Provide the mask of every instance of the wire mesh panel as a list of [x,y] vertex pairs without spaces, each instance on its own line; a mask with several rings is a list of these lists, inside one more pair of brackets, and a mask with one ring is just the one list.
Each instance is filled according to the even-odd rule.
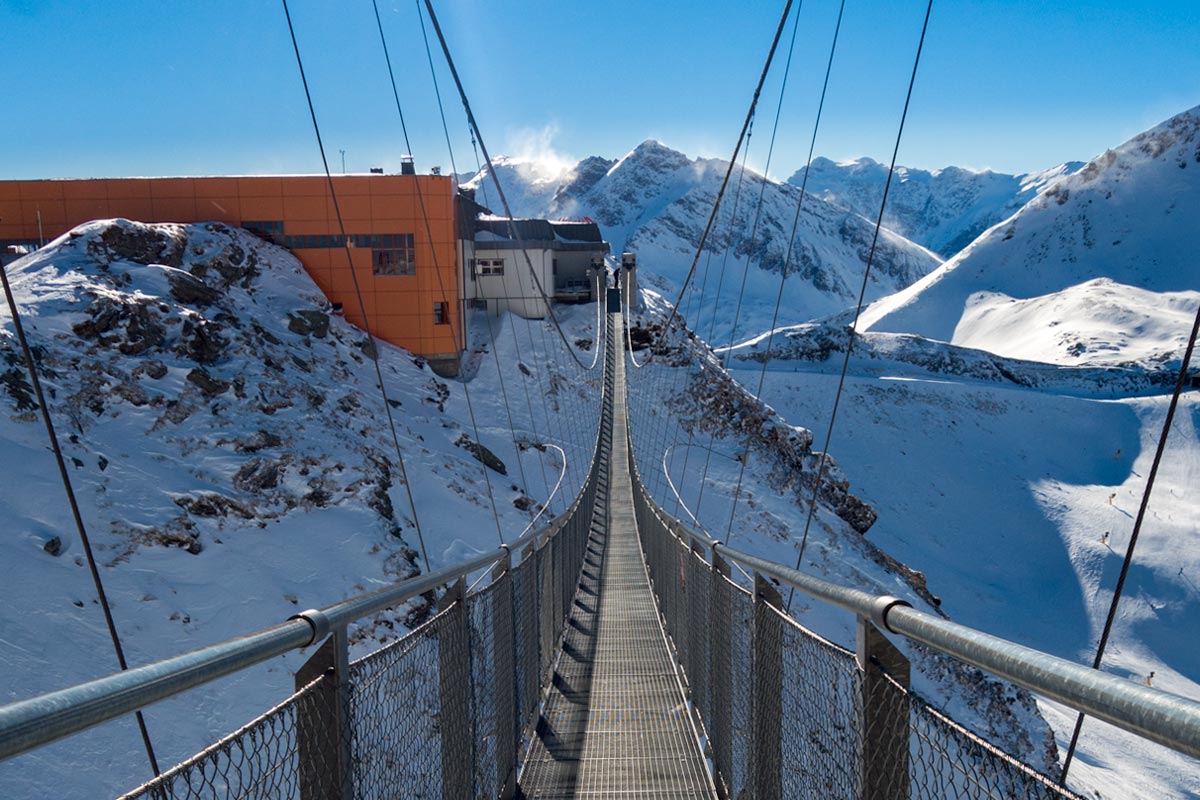
[[537,603],[538,593],[538,576],[535,555],[530,555],[511,571],[513,606],[514,646],[514,664],[517,704],[518,728],[524,732],[529,726],[536,712],[539,694],[538,690],[540,677],[539,632]]
[[[300,751],[306,744],[303,738],[316,732],[301,732],[300,719],[330,717],[328,685],[333,676],[322,676],[255,720],[152,781],[123,796],[122,800],[183,800],[191,798],[244,798],[248,800],[299,799],[319,795],[309,790],[300,768]],[[324,752],[329,761],[326,772],[333,773],[336,756],[332,748],[319,748],[309,756],[320,760]]]
[[783,796],[790,798],[820,797],[829,800],[852,800],[860,796],[858,774],[860,744],[859,711],[861,680],[854,654],[827,641],[799,625],[789,617],[781,615],[782,687],[782,713],[781,752]]
[[952,720],[915,694],[910,694],[910,750],[911,798],[934,800],[998,800],[1012,798],[1036,800],[1065,798],[1079,800],[1078,795],[1056,784],[1054,780],[1023,764]]
[[711,686],[709,678],[712,647],[711,643],[712,627],[710,622],[713,574],[711,566],[693,552],[687,560],[686,579],[686,589],[689,618],[688,624],[690,636],[688,660],[684,665],[692,701],[703,717],[711,712],[710,702]]
[[728,632],[728,656],[722,659],[715,652],[713,670],[725,669],[729,694],[727,711],[729,738],[724,768],[718,767],[732,797],[739,797],[748,786],[752,735],[752,702],[753,674],[752,669],[754,601],[752,595],[725,577],[719,581],[727,615],[725,622]]
[[349,719],[353,782],[356,797],[371,800],[397,797],[442,799],[442,774],[441,705],[439,675],[439,640],[454,608],[448,608],[398,641],[350,664]]
[[498,780],[497,747],[500,725],[512,725],[512,719],[500,721],[496,717],[497,692],[496,647],[505,645],[494,641],[496,603],[505,599],[500,592],[507,587],[500,583],[492,583],[477,593],[468,596],[466,602],[467,618],[469,625],[471,673],[474,731],[474,775],[475,797],[496,797],[499,793]]

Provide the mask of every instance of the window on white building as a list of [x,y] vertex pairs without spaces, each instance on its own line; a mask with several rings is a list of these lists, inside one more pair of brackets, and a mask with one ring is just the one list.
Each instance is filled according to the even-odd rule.
[[502,276],[504,273],[504,263],[503,259],[475,259],[475,265],[476,275],[481,276]]

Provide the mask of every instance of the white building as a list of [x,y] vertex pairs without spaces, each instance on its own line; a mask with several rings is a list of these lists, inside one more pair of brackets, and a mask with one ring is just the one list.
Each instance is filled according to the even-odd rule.
[[464,300],[476,307],[485,307],[490,314],[512,311],[526,318],[539,319],[547,316],[546,299],[562,302],[587,302],[595,299],[599,290],[598,281],[603,280],[603,259],[611,247],[602,238],[598,225],[591,221],[557,222],[540,219],[509,219],[481,212],[474,219],[474,236],[464,243],[463,266]]

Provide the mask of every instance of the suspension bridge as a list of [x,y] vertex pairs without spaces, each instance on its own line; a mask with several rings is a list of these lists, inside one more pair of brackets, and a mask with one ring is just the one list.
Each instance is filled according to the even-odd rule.
[[[910,607],[902,600],[837,586],[727,546],[669,516],[649,495],[631,452],[625,375],[627,357],[619,299],[610,297],[614,310],[607,314],[602,413],[593,458],[582,490],[565,513],[494,551],[223,643],[0,708],[0,759],[25,752],[299,648],[313,653],[296,675],[296,692],[236,732],[124,796],[130,798],[466,798],[470,797],[1073,798],[1076,794],[962,726],[910,689],[908,663],[892,640],[904,637],[1193,757],[1200,756],[1200,704],[1002,640]],[[437,614],[399,640],[351,662],[346,631],[354,622],[430,591],[440,592]],[[851,651],[810,632],[783,609],[780,589],[792,589],[857,616],[857,648]]]
[[[309,609],[275,626],[144,666],[127,669],[97,570],[91,569],[123,671],[0,708],[0,759],[9,759],[126,715],[136,714],[155,777],[125,798],[297,798],[301,800],[368,798],[774,798],[1076,798],[1061,774],[1045,774],[962,724],[912,688],[904,646],[913,645],[968,665],[1192,758],[1200,757],[1200,703],[1099,671],[1104,642],[1091,669],[913,608],[907,601],[825,581],[729,545],[748,454],[742,458],[725,542],[667,512],[647,484],[661,484],[658,465],[639,462],[635,440],[645,435],[659,453],[681,442],[648,419],[647,403],[630,404],[630,371],[641,369],[630,340],[629,297],[614,289],[597,298],[596,362],[584,366],[551,312],[561,363],[602,371],[598,420],[558,420],[561,441],[596,431],[586,458],[563,458],[577,493],[557,515],[505,542],[485,466],[483,471],[501,545],[463,561],[424,574],[323,608]],[[266,712],[173,768],[160,772],[140,709],[292,652],[308,656],[288,697],[262,699]],[[352,660],[350,638],[355,624],[420,596],[437,596],[436,611],[401,639]],[[685,358],[688,311],[683,302],[755,113],[762,77],[684,285],[651,349],[652,357]],[[854,648],[822,638],[790,613],[784,591],[854,617]],[[6,275],[5,291],[67,491],[75,503]],[[496,176],[429,0],[426,5],[492,179]],[[815,472],[800,552],[802,557],[825,474],[828,435]],[[377,354],[370,349],[404,484],[409,485]],[[664,403],[679,392],[675,370],[669,392],[662,374],[649,379],[651,402]],[[763,71],[764,79],[792,7],[788,2]],[[475,440],[481,440],[467,384],[463,382]],[[531,294],[548,300],[530,264]],[[510,428],[517,439],[506,387],[500,378]],[[512,213],[497,181],[494,186],[511,225]],[[555,417],[546,409],[542,429],[549,435]],[[874,253],[873,241],[862,282],[865,291]],[[288,17],[301,78],[304,64]],[[76,510],[81,539],[91,561],[85,530]],[[761,200],[748,240],[755,239]],[[322,140],[309,94],[314,132]]]

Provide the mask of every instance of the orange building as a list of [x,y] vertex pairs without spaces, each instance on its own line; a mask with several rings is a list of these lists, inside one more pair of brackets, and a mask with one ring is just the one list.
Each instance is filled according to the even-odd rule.
[[[449,369],[464,344],[461,276],[458,254],[455,189],[449,176],[369,174],[333,177],[333,185],[350,246],[350,261],[325,176],[74,179],[0,181],[0,247],[12,245],[38,246],[87,221],[119,217],[145,222],[189,222],[219,221],[249,229],[291,250],[332,303],[341,303],[347,319],[383,339],[431,359],[436,365]],[[353,284],[357,276],[367,319],[362,316]]]

